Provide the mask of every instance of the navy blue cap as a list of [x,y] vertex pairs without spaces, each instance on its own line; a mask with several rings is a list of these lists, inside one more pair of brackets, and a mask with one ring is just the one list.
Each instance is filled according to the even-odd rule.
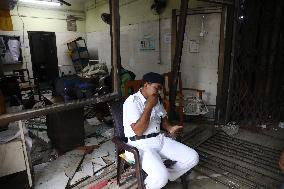
[[144,82],[153,83],[158,83],[162,85],[164,84],[164,77],[161,75],[157,73],[152,72],[148,72],[150,73],[145,73],[147,74],[143,75],[143,80]]

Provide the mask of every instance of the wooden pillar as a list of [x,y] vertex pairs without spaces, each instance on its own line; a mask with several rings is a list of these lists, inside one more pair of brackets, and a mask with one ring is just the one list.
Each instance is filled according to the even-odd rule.
[[171,73],[173,70],[173,62],[175,54],[176,43],[177,35],[177,13],[176,9],[173,9],[172,12],[171,28]]
[[224,86],[223,85],[224,75],[224,71],[225,53],[225,24],[226,14],[226,10],[224,6],[222,6],[221,20],[220,27],[220,36],[219,47],[218,66],[218,75],[217,92],[216,103],[215,120],[216,121],[219,123],[220,119],[220,107],[221,107],[225,106],[223,105],[224,101],[222,100],[223,94],[222,90]]
[[172,74],[173,76],[170,91],[169,97],[170,105],[170,116],[169,114],[170,119],[170,121],[173,117],[175,110],[175,104],[177,89],[178,79],[178,75],[180,70],[180,66],[182,53],[183,44],[185,28],[187,15],[188,1],[190,0],[181,0],[180,11],[180,15],[178,25],[178,29],[176,45],[174,57],[172,67]]
[[230,65],[229,72],[228,93],[226,105],[225,122],[226,123],[228,122],[231,115],[231,105],[232,93],[233,77],[234,65],[236,61],[237,55],[235,54],[240,49],[236,49],[237,46],[239,46],[239,42],[236,37],[237,37],[237,33],[239,28],[238,18],[239,14],[239,0],[235,0],[234,13],[233,22],[232,41],[231,46],[232,46],[231,50]]
[[112,67],[113,73],[112,71],[113,85],[113,92],[115,93],[119,93],[121,97],[120,78],[120,69],[121,65],[120,50],[120,25],[119,6],[119,0],[110,0],[109,2],[110,6],[111,22],[111,37],[112,61]]

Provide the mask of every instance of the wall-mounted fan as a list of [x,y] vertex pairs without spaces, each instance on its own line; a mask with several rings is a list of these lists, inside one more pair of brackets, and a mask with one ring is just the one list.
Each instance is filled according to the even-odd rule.
[[111,15],[108,13],[102,13],[101,16],[101,18],[105,23],[110,24],[111,22]]
[[68,6],[71,6],[71,4],[63,0],[56,0],[59,2]]
[[151,10],[154,14],[158,14],[158,15],[162,13],[162,12],[165,8],[167,4],[167,0],[154,0],[153,4],[151,6]]

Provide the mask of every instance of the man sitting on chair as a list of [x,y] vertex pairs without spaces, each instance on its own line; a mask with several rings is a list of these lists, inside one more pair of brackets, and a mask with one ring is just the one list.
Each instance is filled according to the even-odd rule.
[[[183,144],[180,143],[160,133],[160,122],[163,128],[172,135],[177,134],[183,127],[178,125],[171,126],[168,121],[165,109],[159,99],[159,93],[162,89],[164,79],[160,74],[151,72],[143,75],[143,87],[136,93],[128,97],[124,103],[123,108],[123,123],[125,135],[128,139],[128,144],[137,148],[141,158],[142,169],[148,174],[144,182],[147,189],[159,189],[163,187],[167,184],[168,180],[173,181],[180,177],[192,168],[198,164],[199,157],[196,151]],[[162,159],[169,159],[176,162],[173,166],[167,169],[163,163]],[[130,158],[132,154],[130,152],[126,152],[126,156]]]

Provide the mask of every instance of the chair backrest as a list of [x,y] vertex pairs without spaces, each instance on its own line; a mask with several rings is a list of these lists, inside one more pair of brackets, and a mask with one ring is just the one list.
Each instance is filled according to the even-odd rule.
[[110,112],[112,116],[114,123],[114,134],[116,137],[125,138],[123,123],[123,106],[124,100],[122,99],[117,100],[119,101],[114,101],[107,104],[109,104]]
[[[164,99],[166,96],[166,99],[168,95],[169,97],[169,89],[172,87],[171,84],[173,76],[172,72],[168,72],[163,74],[162,74],[165,80],[165,82],[163,87]],[[183,89],[182,85],[181,74],[179,71],[178,80],[178,84],[177,93],[181,93],[182,95],[182,87]]]
[[[143,85],[143,81],[141,80],[130,80],[126,82],[124,88],[125,90],[124,95],[125,93],[125,98],[126,98],[130,95],[137,92],[142,86]],[[129,90],[131,90],[130,94],[129,91]]]

